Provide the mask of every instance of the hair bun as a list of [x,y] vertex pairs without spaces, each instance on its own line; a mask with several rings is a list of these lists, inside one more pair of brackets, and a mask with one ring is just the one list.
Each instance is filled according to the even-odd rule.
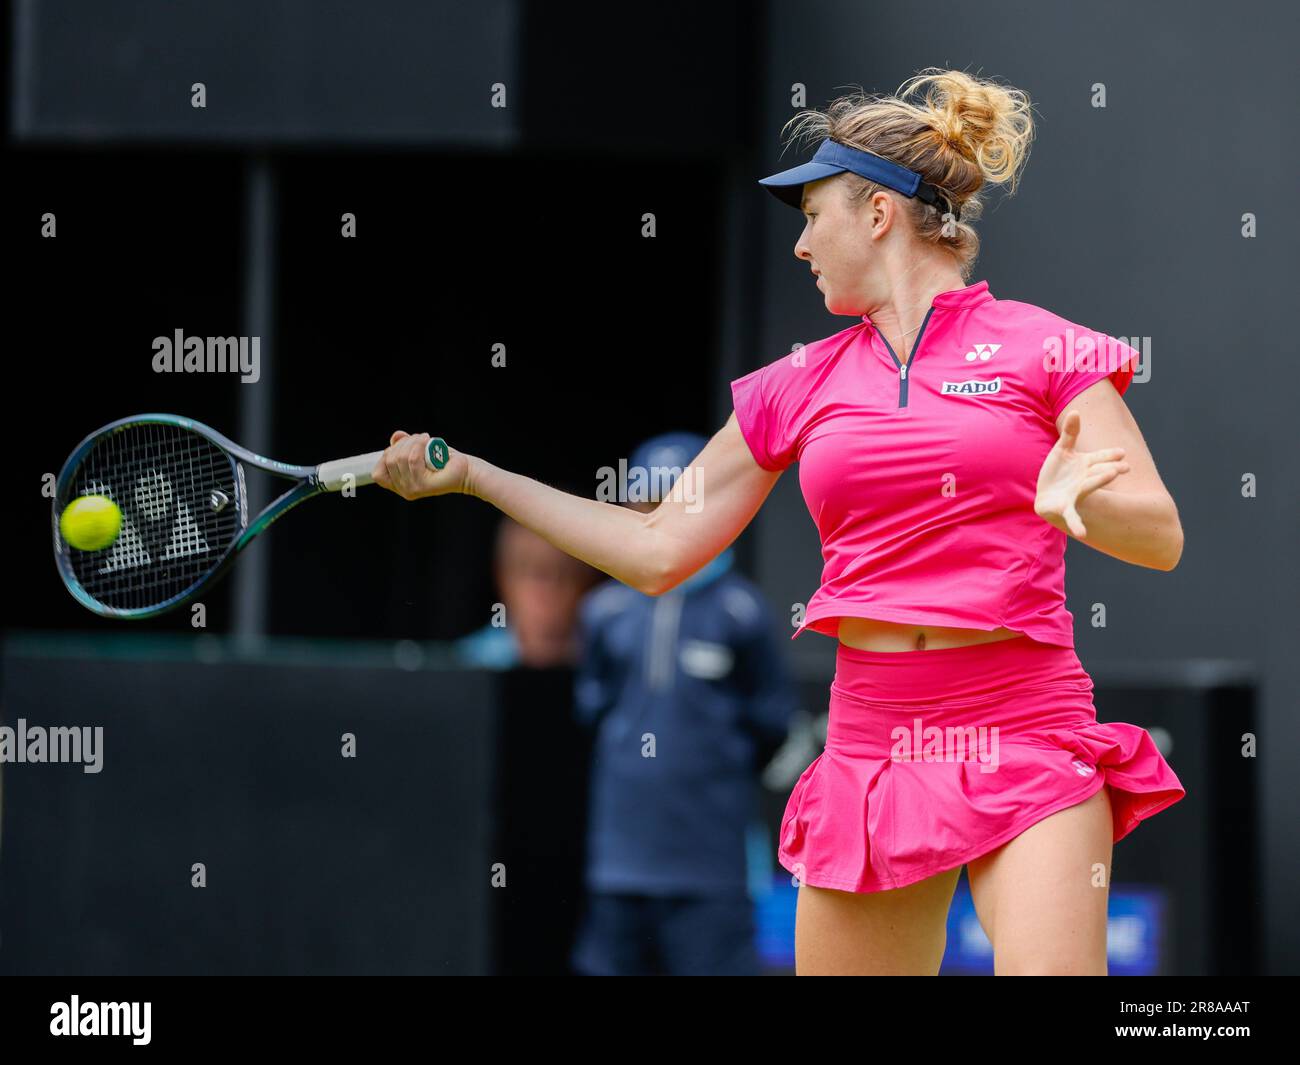
[[979,166],[986,182],[1007,183],[1013,191],[1034,132],[1031,105],[1024,92],[954,70],[932,68],[926,69],[904,83],[897,94],[899,98],[920,97],[917,103],[942,142]]
[[941,144],[952,148],[968,158],[974,159],[974,155],[970,146],[964,138],[960,130],[954,131],[948,127],[946,123],[938,119],[932,126]]

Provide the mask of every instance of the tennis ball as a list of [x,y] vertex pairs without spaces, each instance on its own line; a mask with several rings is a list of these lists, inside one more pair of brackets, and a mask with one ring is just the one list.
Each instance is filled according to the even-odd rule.
[[122,522],[122,512],[111,499],[103,495],[87,495],[73,500],[62,512],[59,522],[60,531],[65,541],[73,547],[83,551],[100,551],[111,545],[118,537]]

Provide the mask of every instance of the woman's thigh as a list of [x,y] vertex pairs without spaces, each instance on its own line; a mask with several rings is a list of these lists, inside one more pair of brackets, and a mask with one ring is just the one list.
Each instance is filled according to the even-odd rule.
[[1105,785],[1089,799],[1046,817],[1007,843],[967,864],[972,899],[979,919],[994,948],[996,975],[1106,975],[1107,908],[1113,840],[1109,789]]
[[799,889],[796,920],[796,975],[937,975],[946,944],[946,923],[950,904],[961,869],[957,867],[902,888],[862,894],[802,885]]

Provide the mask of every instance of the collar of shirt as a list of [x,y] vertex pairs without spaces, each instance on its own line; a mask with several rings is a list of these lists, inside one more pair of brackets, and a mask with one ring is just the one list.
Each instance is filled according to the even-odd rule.
[[[989,290],[987,279],[965,287],[936,294],[931,305],[936,309],[966,310],[990,301],[995,298]],[[870,328],[875,328],[868,314],[863,314],[861,320]]]

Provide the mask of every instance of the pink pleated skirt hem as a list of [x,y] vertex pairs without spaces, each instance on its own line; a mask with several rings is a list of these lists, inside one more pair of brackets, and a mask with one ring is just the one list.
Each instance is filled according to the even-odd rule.
[[1145,729],[1126,723],[1098,723],[1092,700],[1093,685],[1072,649],[1020,638],[935,651],[867,652],[840,645],[831,696],[826,748],[796,781],[782,821],[777,860],[803,884],[861,893],[898,888],[963,865],[999,847],[1039,821],[1110,788],[1114,842],[1126,837],[1139,823],[1184,798],[1185,790]]

